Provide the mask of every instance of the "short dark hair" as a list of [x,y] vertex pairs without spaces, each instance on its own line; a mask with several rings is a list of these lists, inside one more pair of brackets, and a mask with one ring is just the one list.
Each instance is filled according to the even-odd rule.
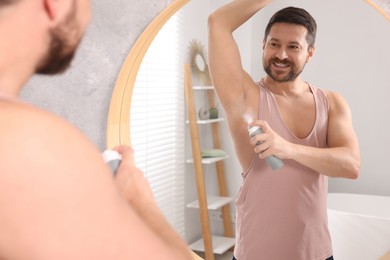
[[282,9],[275,13],[271,18],[265,30],[264,40],[266,39],[270,31],[272,26],[276,23],[284,23],[295,24],[304,26],[307,30],[306,40],[310,47],[314,47],[317,29],[317,25],[315,19],[305,10],[301,8],[291,7],[286,8]]

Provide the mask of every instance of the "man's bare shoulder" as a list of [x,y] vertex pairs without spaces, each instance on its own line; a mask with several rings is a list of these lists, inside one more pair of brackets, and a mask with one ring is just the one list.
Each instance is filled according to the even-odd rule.
[[328,90],[324,90],[324,92],[326,95],[329,102],[330,110],[331,113],[333,114],[342,113],[340,114],[346,113],[350,114],[350,109],[348,104],[346,100],[340,93],[333,91]]
[[20,102],[0,102],[0,118],[1,130],[0,139],[2,144],[0,148],[1,153],[8,158],[17,158],[23,156],[22,160],[26,160],[26,163],[32,162],[36,159],[41,158],[44,160],[53,159],[61,154],[71,153],[86,149],[96,155],[97,151],[93,144],[76,128],[65,120],[58,116],[42,109]]
[[332,102],[335,99],[343,98],[341,94],[335,91],[330,90],[326,89],[321,89],[325,94],[328,98],[328,99],[330,98]]

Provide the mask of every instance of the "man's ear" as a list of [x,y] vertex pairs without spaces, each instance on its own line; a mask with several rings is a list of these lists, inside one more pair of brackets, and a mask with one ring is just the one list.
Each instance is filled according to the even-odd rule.
[[310,63],[309,62],[313,56],[315,51],[315,46],[311,46],[313,47],[309,47],[308,54],[308,56],[306,60],[306,63]]
[[55,0],[43,0],[44,8],[50,19],[55,19],[57,15],[56,5],[54,3]]

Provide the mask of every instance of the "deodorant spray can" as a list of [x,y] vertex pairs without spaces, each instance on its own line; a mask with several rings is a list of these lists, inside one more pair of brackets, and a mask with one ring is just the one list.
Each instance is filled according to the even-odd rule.
[[117,168],[118,168],[121,161],[121,155],[117,152],[113,150],[105,150],[102,154],[104,160],[108,165],[114,175],[115,175]]
[[[265,159],[267,163],[272,169],[272,170],[276,170],[280,168],[284,165],[283,161],[278,158],[277,157],[272,155],[266,158]],[[251,138],[258,134],[262,134],[262,131],[260,127],[255,125],[254,126],[250,126],[248,127],[248,131],[249,135]],[[257,145],[261,144],[260,140],[256,145]]]

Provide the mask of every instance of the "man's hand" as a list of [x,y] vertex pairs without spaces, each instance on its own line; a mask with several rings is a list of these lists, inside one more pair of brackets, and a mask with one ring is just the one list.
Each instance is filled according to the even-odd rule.
[[158,237],[164,242],[165,249],[170,249],[175,255],[170,259],[193,259],[186,244],[171,226],[159,208],[154,198],[148,182],[143,173],[135,166],[133,149],[128,146],[121,145],[114,148],[114,150],[120,153],[122,157],[122,160],[116,173],[115,180],[120,192],[128,203],[130,207],[136,211],[140,217],[148,227]]
[[[293,148],[292,149],[293,144],[287,141],[281,137],[275,132],[271,128],[266,121],[260,120],[256,120],[250,124],[250,126],[255,125],[259,126],[262,130],[263,134],[258,134],[249,140],[251,144],[254,148],[254,152],[259,154],[259,158],[264,159],[272,155],[276,156],[280,159],[290,159]],[[260,144],[257,143],[260,142]]]
[[132,148],[128,146],[121,145],[114,148],[114,150],[121,154],[122,160],[118,169],[116,173],[115,180],[120,192],[129,204],[137,211],[141,214],[147,209],[151,206],[157,206],[148,182],[144,176],[144,173],[136,167],[134,160],[134,153]]

